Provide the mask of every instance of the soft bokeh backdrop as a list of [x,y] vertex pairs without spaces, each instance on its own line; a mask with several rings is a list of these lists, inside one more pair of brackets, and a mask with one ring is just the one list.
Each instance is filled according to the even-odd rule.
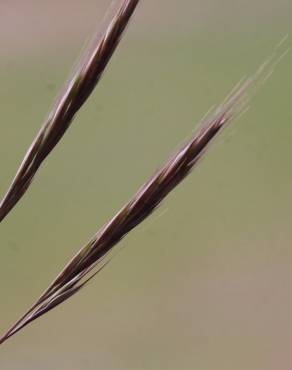
[[[75,297],[20,333],[0,348],[0,368],[4,370],[97,370],[260,370],[291,370],[292,253],[291,198],[292,73],[290,52],[280,63],[269,80],[262,86],[252,101],[250,110],[222,134],[190,177],[170,196],[153,216],[121,242],[122,250],[93,282]],[[292,30],[291,19],[292,4],[290,0],[142,0],[137,13],[100,84],[62,141],[43,166],[25,197],[0,226],[0,307],[2,332],[26,309],[84,242],[123,205],[146,179],[192,131],[209,108],[222,100],[241,77],[253,73],[273,52],[276,45]],[[4,193],[23,156],[85,43],[101,21],[110,1],[102,0],[5,1],[0,0],[0,84],[1,106],[0,147],[0,194]],[[282,51],[292,45],[289,35]]]

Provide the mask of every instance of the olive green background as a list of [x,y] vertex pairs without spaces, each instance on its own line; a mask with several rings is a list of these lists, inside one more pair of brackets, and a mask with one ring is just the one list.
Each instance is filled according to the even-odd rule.
[[[0,368],[4,370],[235,370],[291,370],[292,252],[291,212],[292,60],[291,51],[280,62],[272,75],[257,91],[247,112],[222,133],[189,178],[170,195],[156,213],[124,239],[120,244],[121,251],[90,285],[73,298],[24,330],[0,348]],[[241,78],[254,73],[287,34],[287,39],[277,52],[278,56],[291,46],[291,0],[158,0],[141,0],[141,4],[102,80],[68,132],[40,170],[27,194],[0,226],[0,328],[3,332],[35,299],[69,259],[131,196],[139,187],[193,131],[202,116],[215,104],[219,104]],[[1,111],[0,142],[0,193],[4,194],[20,162],[86,41],[100,22],[110,1],[5,1],[0,2],[0,103]]]

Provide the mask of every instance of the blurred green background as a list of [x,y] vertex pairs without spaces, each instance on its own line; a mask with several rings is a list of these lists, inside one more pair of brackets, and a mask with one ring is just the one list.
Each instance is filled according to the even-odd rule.
[[[292,253],[291,246],[291,188],[292,56],[289,52],[252,100],[250,110],[224,131],[189,178],[171,194],[154,215],[121,242],[122,250],[92,283],[72,299],[24,330],[0,348],[0,368],[4,370],[97,370],[260,370],[291,370]],[[42,167],[30,189],[19,204],[0,226],[1,263],[0,268],[0,328],[3,332],[35,299],[69,259],[131,196],[137,189],[194,129],[200,119],[212,105],[220,103],[242,76],[252,74],[272,54],[276,45],[292,31],[291,18],[292,4],[290,0],[158,0],[143,0],[100,84],[60,144]],[[22,158],[85,43],[100,22],[109,4],[106,0],[2,1],[0,5],[0,84],[1,106],[0,148],[0,194],[4,194]],[[289,35],[282,51],[292,45]]]

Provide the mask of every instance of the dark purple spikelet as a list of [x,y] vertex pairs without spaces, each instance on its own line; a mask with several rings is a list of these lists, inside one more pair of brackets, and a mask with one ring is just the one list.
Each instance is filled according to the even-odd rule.
[[69,298],[76,293],[107,264],[106,258],[114,246],[130,231],[139,224],[153,212],[161,202],[190,172],[206,150],[209,144],[227,123],[241,112],[244,105],[246,91],[252,80],[248,80],[232,93],[230,97],[211,115],[203,121],[197,133],[152,177],[146,182],[126,205],[103,227],[97,233],[77,254],[67,265],[55,280],[25,315],[14,325],[7,332],[0,340],[0,344],[27,325]]
[[75,115],[91,94],[102,75],[123,34],[124,31],[131,18],[139,0],[124,0],[111,22],[102,35],[97,35],[86,52],[72,78],[66,85],[57,99],[53,108],[44,124],[28,150],[6,194],[0,204],[0,223],[22,197],[30,185],[34,177],[42,163],[60,140],[71,124]]

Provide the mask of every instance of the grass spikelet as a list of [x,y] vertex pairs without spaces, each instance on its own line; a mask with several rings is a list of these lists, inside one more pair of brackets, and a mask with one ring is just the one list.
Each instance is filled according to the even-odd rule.
[[209,144],[227,123],[234,119],[245,107],[246,91],[253,80],[248,80],[239,86],[232,93],[217,110],[203,120],[197,133],[174,155],[170,159],[159,171],[144,184],[127,204],[104,226],[93,237],[76,255],[68,264],[43,294],[22,318],[16,322],[0,340],[0,344],[30,323],[54,308],[75,294],[99,272],[109,260],[107,259],[114,246],[129,232],[149,216],[161,202],[190,172],[206,150]]
[[94,89],[101,77],[116,48],[127,25],[139,1],[140,0],[123,0],[122,4],[105,30],[101,35],[98,33],[89,47],[72,77],[61,92],[54,105],[48,117],[27,152],[6,194],[0,204],[0,222],[4,219],[22,197],[27,190],[42,163],[60,140],[71,124],[75,115],[86,101]]

